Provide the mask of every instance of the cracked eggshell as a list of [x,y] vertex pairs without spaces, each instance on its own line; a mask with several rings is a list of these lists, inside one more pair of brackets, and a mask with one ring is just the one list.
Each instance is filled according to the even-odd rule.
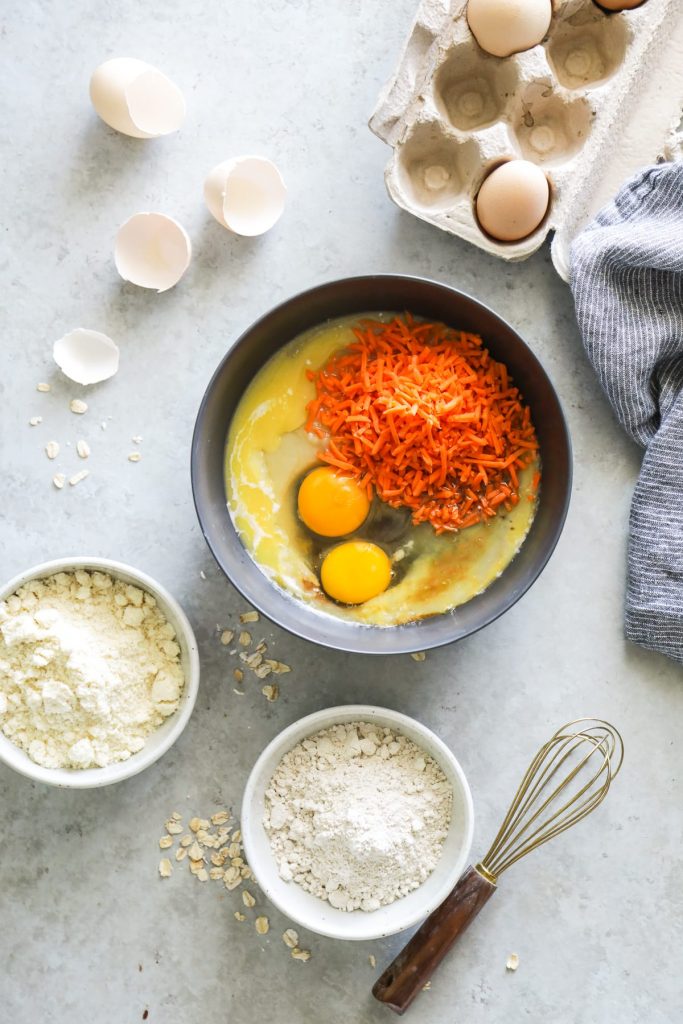
[[242,156],[227,160],[214,167],[205,180],[204,194],[207,205],[214,218],[223,226],[237,234],[245,236],[257,236],[266,232],[278,221],[284,210],[286,187],[278,168],[268,159],[255,156]]
[[53,358],[63,373],[72,380],[83,385],[95,384],[110,378],[117,372],[119,365],[119,349],[113,340],[101,332],[83,328],[77,328],[56,341],[53,346]]
[[162,214],[149,212],[135,214],[124,223],[117,233],[115,244],[115,264],[120,275],[124,280],[144,288],[154,289],[160,293],[172,288],[181,278],[187,269],[191,259],[191,241],[184,228],[172,218]]
[[166,135],[179,129],[185,117],[186,107],[183,95],[177,86],[163,73],[146,62],[132,58],[114,58],[103,63],[94,71],[90,83],[90,97],[95,111],[110,127],[122,133],[136,138],[147,139]]

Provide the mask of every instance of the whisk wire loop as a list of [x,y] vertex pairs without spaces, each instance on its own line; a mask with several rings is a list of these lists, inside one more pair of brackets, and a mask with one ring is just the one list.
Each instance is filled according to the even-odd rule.
[[619,771],[623,758],[623,742],[617,730],[607,722],[595,719],[579,719],[564,726],[540,749],[530,764],[514,797],[499,831],[486,855],[477,868],[493,884],[505,870],[528,853],[575,824],[598,806],[606,795],[612,780]]

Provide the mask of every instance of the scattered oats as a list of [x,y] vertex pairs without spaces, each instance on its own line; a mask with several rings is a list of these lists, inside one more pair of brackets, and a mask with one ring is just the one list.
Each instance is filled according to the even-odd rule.
[[[220,853],[216,852],[211,854],[210,860],[213,865],[222,869],[225,859]],[[221,869],[221,878],[223,873]]]
[[196,876],[200,881],[204,882],[209,879],[209,874],[205,868],[201,868],[197,873]]
[[139,462],[142,456],[140,452],[135,451],[128,454],[128,461],[135,463]]
[[247,918],[246,915],[238,911],[235,911],[234,914],[235,919],[240,922],[244,922]]
[[86,403],[80,399],[72,399],[70,402],[69,407],[72,413],[80,415],[84,414],[87,411],[88,407]]
[[293,949],[298,947],[299,938],[298,934],[295,930],[290,928],[285,931],[282,936],[283,941],[288,948]]
[[247,864],[240,868],[240,875],[243,880],[251,879],[253,875],[252,871]]
[[181,834],[183,830],[182,824],[175,819],[169,819],[165,824],[166,831],[172,836]]
[[167,878],[171,876],[172,872],[172,866],[170,860],[167,858],[162,858],[159,864],[159,873],[162,878]]
[[38,416],[37,416],[30,418],[29,422],[30,426],[35,426],[39,425],[42,421],[42,417]]
[[182,816],[179,812],[175,811],[170,815],[171,820],[180,821],[182,820]]
[[267,916],[258,916],[255,921],[255,928],[258,934],[263,935],[267,934],[269,930],[269,922]]
[[251,668],[254,670],[262,663],[263,659],[262,654],[254,652],[250,654],[240,653],[240,659]]
[[273,702],[277,700],[279,695],[279,688],[275,683],[270,685],[265,685],[262,689],[262,693],[266,698],[268,702]]
[[85,459],[89,457],[90,453],[90,448],[88,444],[85,440],[81,439],[77,442],[76,450],[80,458]]
[[254,622],[259,622],[259,612],[255,610],[251,610],[247,612],[240,614],[239,619],[242,624]]
[[200,817],[199,821],[199,825],[201,829],[206,830],[210,828],[210,821],[207,819],[201,819]]
[[265,640],[260,640],[255,649],[256,652],[262,654],[267,651],[267,645]]
[[51,386],[49,383],[41,382],[37,384],[36,390],[39,392],[46,393],[51,390]]
[[506,962],[506,969],[512,972],[516,971],[519,965],[519,955],[515,953],[511,953]]
[[231,858],[235,858],[239,857],[240,853],[240,846],[238,842],[233,841],[228,848],[228,856]]
[[218,866],[213,866],[209,871],[209,877],[213,880],[223,879],[223,871],[222,867]]
[[241,869],[245,862],[241,857],[236,857],[231,860],[231,865]]
[[189,849],[189,855],[192,860],[203,860],[203,854],[199,844],[196,840]]
[[244,904],[247,908],[251,908],[255,906],[256,902],[255,898],[248,890],[244,890],[242,894],[242,899]]
[[45,452],[48,458],[52,460],[58,456],[60,449],[59,443],[55,441],[49,441],[45,447]]
[[425,661],[426,656],[426,652],[414,652],[410,655],[413,660],[417,662],[421,662]]
[[247,631],[241,631],[239,636],[238,641],[241,646],[247,646],[251,643],[252,639],[251,634]]
[[200,570],[200,576],[202,580],[206,580],[207,578],[206,573],[202,570]]
[[71,486],[75,486],[88,476],[89,476],[89,471],[83,470],[77,473],[68,479]]
[[272,671],[270,667],[262,663],[258,668],[255,669],[255,674],[259,679],[263,679],[270,675]]
[[234,631],[225,629],[222,633],[221,632],[220,641],[222,645],[227,646],[231,643],[234,637]]
[[242,837],[240,829],[234,831],[231,837],[232,842],[236,843],[240,843]]
[[188,847],[192,844],[193,840],[191,835],[187,834],[182,837],[180,842],[181,847]]
[[195,875],[197,875],[204,868],[204,864],[203,860],[194,860],[190,858],[189,862],[190,872]]
[[295,960],[299,960],[304,962],[308,961],[311,957],[311,952],[308,950],[302,950],[297,947],[291,950],[291,955]]
[[224,878],[224,886],[228,891],[232,891],[241,885],[241,879],[238,874],[238,877],[233,879]]
[[187,847],[180,846],[176,852],[175,859],[178,861],[182,861],[187,855]]
[[162,836],[159,840],[159,847],[162,849],[166,849],[170,848],[173,844],[173,838],[170,834],[165,836]]
[[194,817],[189,821],[189,826],[192,832],[197,833],[202,826],[201,821],[198,817]]
[[374,970],[376,967],[376,959],[374,955],[370,954],[368,958],[368,960],[370,965]]
[[62,489],[66,481],[66,475],[63,473],[58,473],[53,476],[52,481],[54,486],[58,489]]
[[223,810],[213,814],[211,817],[211,821],[213,825],[219,826],[224,824],[230,820],[230,812]]
[[242,670],[236,667],[233,671],[233,677],[238,683],[242,682],[244,678],[244,674]]
[[136,435],[131,438],[132,442],[137,444],[141,443],[143,439],[141,435]]
[[277,662],[277,667],[272,670],[277,674],[283,674],[291,672],[291,667],[281,662]]

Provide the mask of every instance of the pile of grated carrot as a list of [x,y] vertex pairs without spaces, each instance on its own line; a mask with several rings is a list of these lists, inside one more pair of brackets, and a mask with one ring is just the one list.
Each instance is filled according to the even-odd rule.
[[[306,429],[326,442],[318,457],[359,481],[372,499],[373,493],[391,506],[411,509],[413,523],[430,522],[437,532],[456,531],[494,516],[501,506],[508,510],[519,501],[519,471],[535,459],[539,447],[528,409],[503,364],[492,359],[479,336],[451,329],[440,323],[417,322],[408,315],[385,322],[364,319],[354,331],[356,341],[333,357],[318,371],[308,371],[308,378],[315,383],[316,397],[308,403]],[[532,487],[537,488],[539,477],[536,473]]]

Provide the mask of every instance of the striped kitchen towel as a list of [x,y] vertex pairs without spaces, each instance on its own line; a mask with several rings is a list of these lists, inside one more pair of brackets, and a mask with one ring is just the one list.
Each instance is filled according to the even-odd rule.
[[625,621],[626,638],[683,663],[683,164],[666,163],[646,169],[626,183],[613,201],[579,234],[572,247],[572,287],[578,320],[586,351],[620,423],[645,452],[631,507]]

